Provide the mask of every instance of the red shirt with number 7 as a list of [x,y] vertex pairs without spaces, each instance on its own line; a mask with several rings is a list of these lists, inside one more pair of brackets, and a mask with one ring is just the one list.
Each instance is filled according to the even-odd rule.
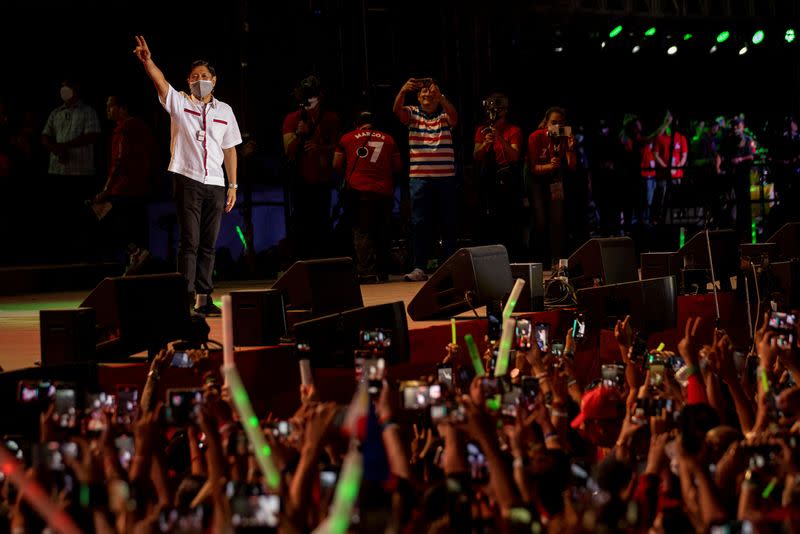
[[343,135],[336,150],[337,154],[343,154],[345,159],[345,179],[349,187],[359,191],[370,191],[385,195],[392,195],[394,186],[393,173],[399,171],[402,167],[402,160],[395,141],[390,135],[373,129],[359,129]]

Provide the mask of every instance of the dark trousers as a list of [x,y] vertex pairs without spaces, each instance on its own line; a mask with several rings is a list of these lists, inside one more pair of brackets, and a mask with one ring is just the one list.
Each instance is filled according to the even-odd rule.
[[178,174],[174,174],[174,192],[180,236],[178,255],[178,271],[186,278],[188,294],[210,294],[213,289],[212,275],[214,266],[216,242],[226,197],[225,187],[207,185]]
[[436,223],[438,219],[442,242],[442,253],[445,259],[449,258],[455,251],[457,235],[456,206],[456,192],[455,177],[443,177],[439,178],[410,178],[411,222],[413,257],[413,267],[426,270],[428,261],[435,255],[435,245],[438,240],[438,233],[436,229]]
[[531,183],[531,201],[533,224],[534,231],[531,236],[532,247],[535,259],[541,261],[546,268],[555,263],[564,256],[566,234],[565,227],[564,200],[553,200],[549,180],[538,180]]
[[112,205],[110,212],[99,223],[98,249],[107,257],[112,258],[116,261],[127,261],[126,253],[129,245],[135,245],[141,248],[147,248],[149,233],[147,217],[147,199],[143,197],[133,197],[115,196],[107,199]]
[[347,193],[350,197],[351,208],[353,215],[353,242],[356,255],[357,271],[360,276],[381,275],[388,274],[389,265],[391,212],[394,200],[393,196],[379,194],[371,191],[360,191],[352,190]]

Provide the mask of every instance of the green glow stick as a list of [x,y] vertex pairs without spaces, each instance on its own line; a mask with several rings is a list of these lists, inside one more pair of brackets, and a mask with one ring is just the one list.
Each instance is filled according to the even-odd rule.
[[471,334],[464,335],[464,338],[475,370],[476,376],[481,377],[486,375],[483,364],[480,357],[477,347],[473,338]]
[[664,350],[665,346],[665,345],[662,341],[658,346],[656,350],[656,352],[661,352]]
[[280,476],[271,458],[271,449],[265,439],[257,417],[254,413],[246,390],[243,385],[237,369],[234,365],[223,365],[221,369],[232,394],[232,399],[249,441],[253,448],[255,457],[261,471],[271,489],[278,489],[280,481]]
[[455,318],[451,318],[451,338],[452,340],[451,342],[454,346],[457,342],[456,327],[456,322]]
[[497,361],[495,368],[494,376],[496,377],[506,375],[508,370],[510,350],[514,334],[515,325],[516,323],[514,319],[509,317],[504,322],[500,343]]
[[359,493],[363,472],[363,460],[361,455],[358,451],[356,441],[352,440],[347,456],[344,459],[339,480],[337,484],[330,510],[330,514],[327,520],[321,524],[313,532],[317,534],[327,533],[334,534],[344,534],[348,531],[353,508]]
[[768,499],[772,492],[775,488],[777,484],[777,478],[773,477],[768,484],[764,489],[761,494],[762,498],[767,499]]
[[247,250],[247,242],[239,225],[238,227],[238,224],[235,228],[245,251]]
[[503,308],[502,316],[504,323],[512,314],[522,290],[525,283],[524,279],[518,278],[515,283],[509,296],[509,298],[504,309]]
[[769,391],[769,382],[767,376],[766,370],[762,368],[760,374],[763,388],[765,393]]

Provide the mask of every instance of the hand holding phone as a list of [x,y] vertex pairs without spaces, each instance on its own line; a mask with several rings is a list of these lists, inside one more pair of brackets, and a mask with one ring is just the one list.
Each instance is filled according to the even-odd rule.
[[175,351],[170,362],[170,367],[183,368],[192,368],[194,364],[192,359],[187,352],[183,351]]
[[76,392],[74,388],[61,385],[56,387],[55,398],[55,411],[54,418],[60,427],[65,428],[75,428],[77,421],[76,398]]
[[139,392],[136,386],[130,385],[118,385],[116,395],[117,404],[116,411],[116,423],[122,425],[130,425],[134,422],[138,408]]

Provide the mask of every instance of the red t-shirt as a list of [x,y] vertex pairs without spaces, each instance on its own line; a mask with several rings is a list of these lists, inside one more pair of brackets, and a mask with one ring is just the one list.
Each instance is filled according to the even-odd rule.
[[356,190],[363,191],[369,191],[385,195],[393,195],[393,171],[398,170],[402,167],[401,155],[393,138],[388,134],[372,129],[359,129],[345,134],[339,142],[336,152],[344,155],[346,163],[345,178],[349,186]]
[[108,185],[109,194],[117,196],[127,196],[134,197],[147,195],[151,189],[151,180],[154,174],[157,151],[153,135],[147,125],[139,118],[131,117],[116,126],[111,137],[108,175],[111,180]]
[[[339,120],[337,115],[330,111],[322,111],[321,115],[316,120],[312,120],[309,125],[312,132],[309,140],[315,142],[318,148],[310,152],[304,151],[302,145],[298,147],[297,155],[300,159],[298,167],[300,176],[305,183],[312,184],[323,184],[330,183],[332,178],[332,161],[333,151],[339,136]],[[300,110],[287,114],[283,123],[282,134],[295,133],[301,118]]]
[[679,179],[684,176],[684,172],[682,168],[678,168],[682,159],[683,155],[688,153],[688,145],[686,137],[679,132],[675,132],[672,153],[671,165],[669,161],[670,155],[670,142],[674,136],[663,133],[656,138],[655,146],[656,152],[664,162],[672,166],[672,179]]
[[654,142],[645,142],[642,147],[641,162],[641,176],[645,178],[656,177],[656,162],[654,152]]
[[[498,137],[504,138],[509,145],[516,145],[519,151],[522,147],[522,134],[520,128],[503,120],[494,124],[496,139],[493,144],[494,152],[495,150],[497,164],[501,166],[513,163],[505,152],[504,147]],[[480,144],[484,142],[485,135],[484,131],[489,125],[482,125],[476,129],[475,138],[475,143]],[[482,162],[490,148],[488,146],[476,154],[476,159]]]

